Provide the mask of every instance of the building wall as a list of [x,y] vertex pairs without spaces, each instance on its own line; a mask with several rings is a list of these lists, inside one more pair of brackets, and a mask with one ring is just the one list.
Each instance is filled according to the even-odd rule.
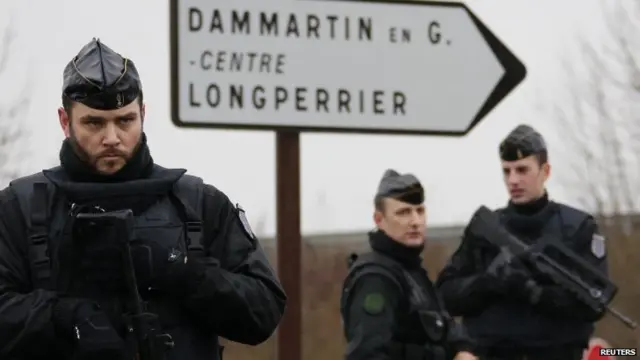
[[[339,245],[347,245],[352,246],[365,245],[367,242],[367,232],[363,231],[359,232],[311,235],[303,236],[302,241],[310,245],[322,246]],[[454,247],[459,241],[464,229],[462,226],[453,226],[449,227],[429,227],[427,236],[428,242],[437,243],[445,243]],[[273,237],[261,238],[261,243],[266,247],[270,247],[275,245]]]

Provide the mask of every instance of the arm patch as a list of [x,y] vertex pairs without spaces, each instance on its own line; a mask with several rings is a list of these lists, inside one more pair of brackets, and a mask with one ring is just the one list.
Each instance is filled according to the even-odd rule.
[[236,209],[238,217],[242,225],[242,227],[245,233],[250,239],[255,240],[256,236],[252,229],[246,216],[246,214],[244,210],[240,205],[241,204],[236,204]]
[[596,258],[601,259],[606,255],[606,250],[605,237],[599,234],[595,233],[594,233],[591,240],[591,251],[592,253]]
[[384,310],[386,303],[386,301],[382,293],[376,292],[367,295],[364,300],[363,304],[363,308],[365,312],[371,315],[377,315],[381,314]]

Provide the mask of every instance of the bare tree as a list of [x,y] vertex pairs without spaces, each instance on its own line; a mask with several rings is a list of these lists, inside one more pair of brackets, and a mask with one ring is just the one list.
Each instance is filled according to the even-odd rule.
[[30,106],[31,101],[28,91],[29,86],[19,87],[14,85],[15,79],[11,71],[12,59],[11,54],[15,47],[16,34],[11,24],[8,24],[5,29],[0,29],[0,86],[6,87],[3,91],[9,89],[18,93],[12,97],[8,103],[0,103],[0,186],[4,186],[9,181],[19,175],[22,154],[20,146],[20,140],[24,138],[25,133],[22,126],[27,112]]
[[[601,38],[599,33],[588,39],[584,36],[578,40],[576,55],[569,57],[563,67],[566,78],[566,96],[558,96],[552,112],[564,148],[561,154],[568,166],[559,169],[560,176],[574,200],[581,207],[597,215],[601,229],[608,238],[609,259],[612,276],[621,289],[616,303],[637,318],[640,314],[636,305],[640,300],[640,278],[635,275],[637,262],[640,258],[640,241],[634,237],[640,235],[640,152],[640,36],[640,3],[636,0],[601,1],[603,23],[606,35]],[[624,332],[608,319],[599,327],[605,338],[637,346],[639,340],[637,336]]]

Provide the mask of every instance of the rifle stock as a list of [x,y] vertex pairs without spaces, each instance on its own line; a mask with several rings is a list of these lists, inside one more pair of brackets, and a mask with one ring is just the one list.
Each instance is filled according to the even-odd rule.
[[494,271],[500,267],[508,264],[516,258],[529,264],[540,273],[544,274],[556,284],[569,291],[580,300],[597,311],[607,311],[631,329],[637,328],[637,323],[614,308],[610,304],[618,292],[618,287],[612,282],[598,269],[560,242],[544,236],[534,244],[528,245],[507,231],[500,221],[499,215],[482,205],[475,213],[469,225],[470,233],[485,239],[490,243],[499,248],[501,252],[490,265],[488,271]]
[[173,338],[168,334],[161,333],[159,326],[157,315],[148,312],[138,290],[130,243],[133,231],[133,212],[128,209],[110,212],[98,213],[82,213],[75,215],[78,219],[100,223],[114,227],[116,237],[123,247],[123,270],[131,308],[131,331],[135,334],[137,345],[137,360],[161,360],[166,359],[166,351],[174,347]]

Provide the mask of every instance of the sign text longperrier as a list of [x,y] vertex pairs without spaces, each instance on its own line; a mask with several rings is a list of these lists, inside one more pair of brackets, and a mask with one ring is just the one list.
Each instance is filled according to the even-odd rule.
[[367,132],[465,134],[525,77],[525,68],[462,3],[418,3],[312,0],[171,0],[172,116],[176,126],[209,127],[317,130]]

